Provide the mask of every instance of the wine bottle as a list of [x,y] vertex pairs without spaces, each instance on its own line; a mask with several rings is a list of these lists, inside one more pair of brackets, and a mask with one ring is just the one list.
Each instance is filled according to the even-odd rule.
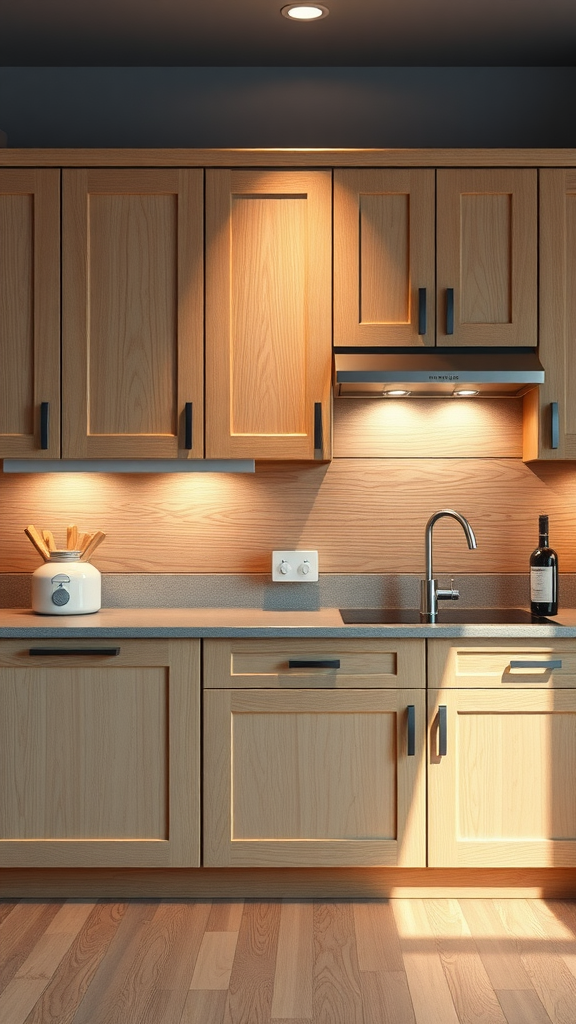
[[539,515],[539,540],[537,549],[532,552],[529,562],[530,566],[530,586],[531,614],[541,616],[556,615],[558,610],[558,558],[556,553],[549,545],[548,515]]

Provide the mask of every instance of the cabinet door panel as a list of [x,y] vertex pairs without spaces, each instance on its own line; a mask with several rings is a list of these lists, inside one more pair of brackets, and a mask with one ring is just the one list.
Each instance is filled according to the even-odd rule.
[[[283,691],[205,691],[205,838],[204,861],[207,866],[421,865],[425,864],[423,738],[422,727],[423,691],[342,691],[327,693],[315,690]],[[415,708],[415,756],[407,756],[408,706]]]
[[[331,174],[325,171],[257,172],[208,170],[206,180],[207,272],[206,283],[206,378],[207,456],[212,457],[245,457],[291,459],[330,458],[331,285]],[[322,405],[322,443],[315,427],[315,404]]]
[[[56,458],[60,454],[60,172],[56,170],[15,170],[1,169],[0,175],[0,350],[2,369],[0,376],[0,457]],[[41,449],[41,403],[49,403],[50,422],[47,448]]]
[[[12,641],[0,668],[0,864],[6,867],[95,866],[198,866],[199,862],[199,642],[153,643],[146,660],[146,644],[122,640],[120,657],[81,654],[31,657],[22,642]],[[54,642],[44,641],[42,647],[54,647]]]
[[[576,269],[576,169],[547,169],[540,170],[540,321],[539,354],[545,370],[545,383],[524,398],[526,418],[524,459],[566,460],[576,458],[576,418],[574,394],[574,382],[576,378],[576,355],[574,341],[576,326],[576,291],[574,284]],[[553,408],[557,419],[557,429],[553,431]]]
[[[203,457],[203,381],[202,172],[198,170],[160,171],[66,170],[64,174],[64,314],[63,333],[64,431],[63,452],[66,457]],[[185,449],[184,409],[187,402],[194,403],[193,449]]]
[[[437,175],[437,233],[438,345],[493,346],[537,346],[537,171],[530,169],[440,169]],[[454,289],[454,330],[448,335],[446,309],[447,289]]]
[[[334,344],[338,346],[405,345],[433,345],[435,333],[435,174],[433,170],[388,169],[384,170],[336,170],[334,176]],[[426,288],[427,331],[419,336],[418,301],[420,288]]]
[[[493,690],[434,690],[429,693],[430,752],[428,777],[429,841],[429,867],[564,867],[576,865],[576,791],[567,782],[576,770],[576,690],[519,690],[500,693]],[[446,707],[446,753],[441,757],[439,707]]]

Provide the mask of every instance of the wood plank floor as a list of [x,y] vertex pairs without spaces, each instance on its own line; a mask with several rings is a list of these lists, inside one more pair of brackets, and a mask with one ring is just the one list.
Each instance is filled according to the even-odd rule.
[[497,899],[394,899],[355,902],[309,901],[184,902],[180,901],[30,901],[0,902],[0,1024],[576,1024],[576,902],[559,900]]

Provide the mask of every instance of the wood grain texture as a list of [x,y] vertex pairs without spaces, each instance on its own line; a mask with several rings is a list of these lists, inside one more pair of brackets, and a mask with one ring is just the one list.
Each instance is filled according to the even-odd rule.
[[[437,288],[442,300],[438,315],[437,343],[444,345],[478,345],[535,346],[537,342],[537,237],[538,219],[536,170],[471,169],[458,170],[439,169],[437,176]],[[445,291],[454,288],[454,334],[446,334]]]
[[[4,736],[2,746],[4,763],[0,855],[2,865],[37,866],[52,864],[75,866],[100,864],[144,866],[145,862],[199,865],[199,836],[199,642],[167,644],[158,659],[159,646],[152,643],[146,668],[146,643],[127,640],[118,658],[102,659],[97,656],[38,657],[31,669],[26,646],[9,644],[4,657],[13,664],[0,668]],[[136,652],[136,664],[130,665],[130,652]]]
[[[209,866],[285,866],[397,864],[415,866],[424,863],[424,764],[416,757],[406,756],[406,707],[412,703],[416,709],[417,749],[423,750],[422,690],[288,690],[221,690],[205,692],[205,742],[204,863]],[[312,770],[302,773],[301,764],[312,764]]]
[[[343,346],[398,345],[420,346],[434,344],[435,322],[435,173],[430,170],[338,170],[334,174],[334,344]],[[418,334],[418,288],[426,288],[428,331],[423,337]]]
[[[234,955],[227,954],[227,987],[189,988],[195,978],[213,985],[224,982],[205,954],[226,935],[229,944],[237,935],[207,929],[212,910],[209,902],[155,900],[119,905],[104,903],[83,908],[89,915],[81,923],[78,904],[54,904],[51,924],[39,929],[38,904],[19,903],[22,929],[31,939],[29,962],[43,963],[43,978],[13,976],[0,995],[0,1019],[8,1024],[152,1024],[253,1024],[437,1024],[573,1024],[576,980],[569,966],[576,950],[575,905],[570,901],[507,899],[484,900],[477,916],[477,901],[429,898],[355,903],[336,901],[247,902]],[[64,957],[58,959],[59,938],[72,922],[80,929]],[[47,930],[53,939],[52,974],[48,964]],[[502,958],[503,970],[492,970],[498,957]],[[496,989],[498,974],[505,984]],[[504,966],[512,968],[507,980]]]
[[66,502],[50,478],[0,475],[0,510],[4,527],[0,533],[0,566],[3,572],[30,572],[40,561],[23,531],[27,523],[42,522],[57,535],[64,535],[71,515],[83,530],[95,523],[107,536],[94,558],[102,572],[270,572],[270,551],[277,549],[318,549],[321,572],[422,573],[425,524],[434,508],[453,507],[469,518],[478,539],[478,550],[469,552],[459,527],[445,518],[435,528],[434,568],[438,574],[526,572],[527,553],[533,549],[535,524],[543,507],[547,510],[562,572],[576,572],[576,534],[573,528],[573,498],[576,488],[576,470],[571,463],[540,464],[534,469],[515,459],[346,459],[336,459],[328,467],[259,463],[255,474],[239,477],[204,474],[181,480],[186,474],[152,477],[70,474],[66,479]]
[[[229,985],[229,993],[224,1018],[224,1024],[235,1024],[239,1021],[248,1021],[252,1024],[269,1024],[271,1011],[280,917],[280,905],[276,903],[259,903],[247,901],[241,923],[235,957]],[[245,984],[246,977],[250,979],[250,985]]]
[[[42,995],[26,1019],[26,1024],[70,1024],[100,965],[126,914],[127,904],[104,903],[96,906],[85,925],[60,963],[50,982],[44,989]],[[116,943],[115,954],[119,953],[119,947]]]
[[315,457],[330,458],[331,286],[331,174],[320,171],[257,172],[220,170],[206,172],[206,448],[207,457],[237,457],[314,459],[314,404],[322,403],[324,449]]
[[520,458],[522,454],[522,401],[512,398],[472,400],[439,399],[381,400],[370,398],[340,398],[334,402],[334,458],[341,458],[486,458]]
[[[429,725],[431,732],[428,799],[429,815],[428,860],[431,866],[568,866],[575,863],[574,840],[576,816],[573,791],[564,784],[573,764],[574,718],[576,703],[573,690],[519,690],[503,692],[492,690],[447,690],[429,690]],[[447,755],[440,757],[437,752],[437,709],[441,704],[447,708]]]
[[457,1014],[460,1021],[472,1021],[487,1024],[507,1024],[506,1020],[491,984],[459,904],[458,900],[425,900],[425,907]]
[[248,897],[255,899],[367,899],[427,897],[476,899],[485,898],[527,898],[576,899],[576,882],[572,868],[385,868],[321,868],[144,869],[0,869],[0,898],[11,900],[20,898],[53,899],[70,898],[144,899],[151,898],[215,900],[224,899],[240,901]]
[[[434,639],[428,642],[427,649],[428,663],[428,679],[430,688],[483,689],[513,690],[526,688],[549,689],[574,689],[576,685],[576,653],[572,639],[551,638],[545,642],[530,638],[527,644],[515,639],[505,644],[482,638],[472,640],[464,639],[460,641]],[[531,660],[543,663],[539,667],[521,667],[523,663]],[[555,667],[548,667],[552,661],[561,663]],[[518,663],[512,668],[511,661]]]
[[87,148],[74,148],[3,148],[0,154],[0,166],[13,167],[60,166],[83,167],[154,167],[170,166],[181,167],[224,166],[273,167],[306,166],[329,167],[333,166],[400,167],[420,166],[489,167],[507,166],[514,167],[576,167],[576,148],[525,148],[496,147],[434,148],[292,148],[288,149],[242,148]]
[[313,978],[313,906],[311,902],[284,901],[282,902],[278,943],[277,962],[271,1010],[272,1019],[296,1018],[311,1019],[313,1011],[312,1000]]
[[[27,170],[0,170],[0,261],[2,268],[0,283],[0,329],[3,372],[0,376],[0,457],[56,458],[60,453],[60,341],[60,171],[47,169]],[[40,449],[40,405],[43,401],[50,404],[50,425],[48,449]]]
[[[202,457],[203,285],[202,171],[196,170],[84,170],[64,171],[63,270],[63,384],[66,397],[63,413],[63,455],[67,457]],[[195,414],[192,450],[184,449],[184,403],[193,402]]]
[[314,907],[313,924],[314,946],[313,1006],[314,1020],[321,1024],[363,1024],[362,998],[354,932],[354,921],[352,907],[348,904],[324,904],[316,903]]

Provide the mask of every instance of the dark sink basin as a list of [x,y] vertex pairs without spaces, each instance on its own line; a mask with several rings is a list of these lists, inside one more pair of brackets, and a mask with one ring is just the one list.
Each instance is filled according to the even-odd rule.
[[[516,608],[481,609],[447,608],[441,607],[435,624],[555,624],[553,620],[543,617],[533,616],[528,610]],[[418,609],[398,609],[394,608],[364,609],[339,609],[344,623],[349,624],[420,624],[424,622]]]

